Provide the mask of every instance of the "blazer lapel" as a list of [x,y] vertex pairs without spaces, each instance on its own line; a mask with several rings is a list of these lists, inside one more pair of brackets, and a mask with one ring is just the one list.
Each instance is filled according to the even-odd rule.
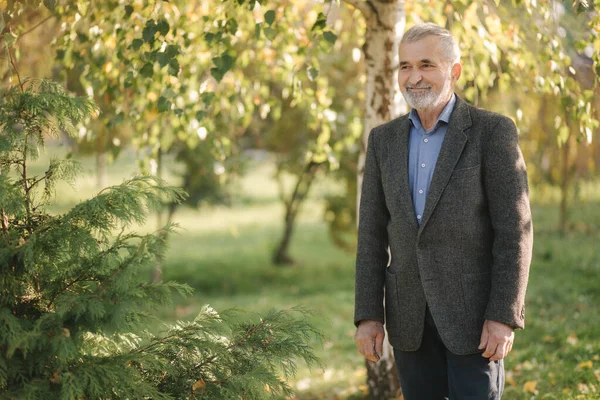
[[445,188],[462,153],[464,147],[467,141],[467,137],[464,130],[471,126],[471,120],[467,105],[464,101],[457,96],[457,99],[438,158],[430,186],[428,191],[423,218],[419,231],[419,234],[427,223]]
[[407,216],[408,221],[411,221],[415,230],[419,228],[416,220],[411,191],[409,184],[408,161],[409,151],[410,121],[406,118],[401,120],[397,131],[392,135],[392,139],[389,144],[390,153],[395,161],[391,164],[394,165],[392,173],[394,190],[397,198]]

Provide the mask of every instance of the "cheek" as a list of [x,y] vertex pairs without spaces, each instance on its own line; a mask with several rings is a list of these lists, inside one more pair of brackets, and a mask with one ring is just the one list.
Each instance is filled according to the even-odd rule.
[[409,74],[403,72],[399,72],[398,77],[398,81],[399,85],[403,87],[406,83],[409,77]]

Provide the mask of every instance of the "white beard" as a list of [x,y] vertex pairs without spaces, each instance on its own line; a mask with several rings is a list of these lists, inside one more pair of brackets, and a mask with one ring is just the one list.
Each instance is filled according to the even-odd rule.
[[421,110],[434,109],[444,104],[450,97],[453,91],[452,88],[450,70],[446,79],[444,85],[439,92],[437,92],[430,90],[423,93],[413,93],[409,92],[408,88],[432,88],[429,84],[422,82],[416,85],[412,85],[408,83],[401,90],[403,96],[410,107],[417,110]]

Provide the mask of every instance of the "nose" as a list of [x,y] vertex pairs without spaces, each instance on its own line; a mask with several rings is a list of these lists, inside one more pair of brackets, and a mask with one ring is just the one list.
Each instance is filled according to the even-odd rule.
[[409,83],[413,85],[415,85],[419,83],[422,79],[422,75],[420,73],[417,69],[413,69],[410,74],[409,79]]

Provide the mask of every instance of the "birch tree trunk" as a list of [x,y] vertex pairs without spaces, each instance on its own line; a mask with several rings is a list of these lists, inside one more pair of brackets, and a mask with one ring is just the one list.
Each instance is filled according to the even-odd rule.
[[[360,205],[360,195],[362,184],[368,136],[371,129],[394,118],[406,112],[407,108],[398,86],[398,49],[405,25],[405,17],[404,0],[345,0],[345,2],[359,9],[365,17],[367,28],[363,50],[366,62],[366,104],[364,126],[361,149],[358,165],[358,205]],[[380,359],[377,363],[367,362],[367,384],[369,388],[369,397],[373,399],[386,400],[400,398],[400,387],[392,350],[386,336],[383,352]]]

